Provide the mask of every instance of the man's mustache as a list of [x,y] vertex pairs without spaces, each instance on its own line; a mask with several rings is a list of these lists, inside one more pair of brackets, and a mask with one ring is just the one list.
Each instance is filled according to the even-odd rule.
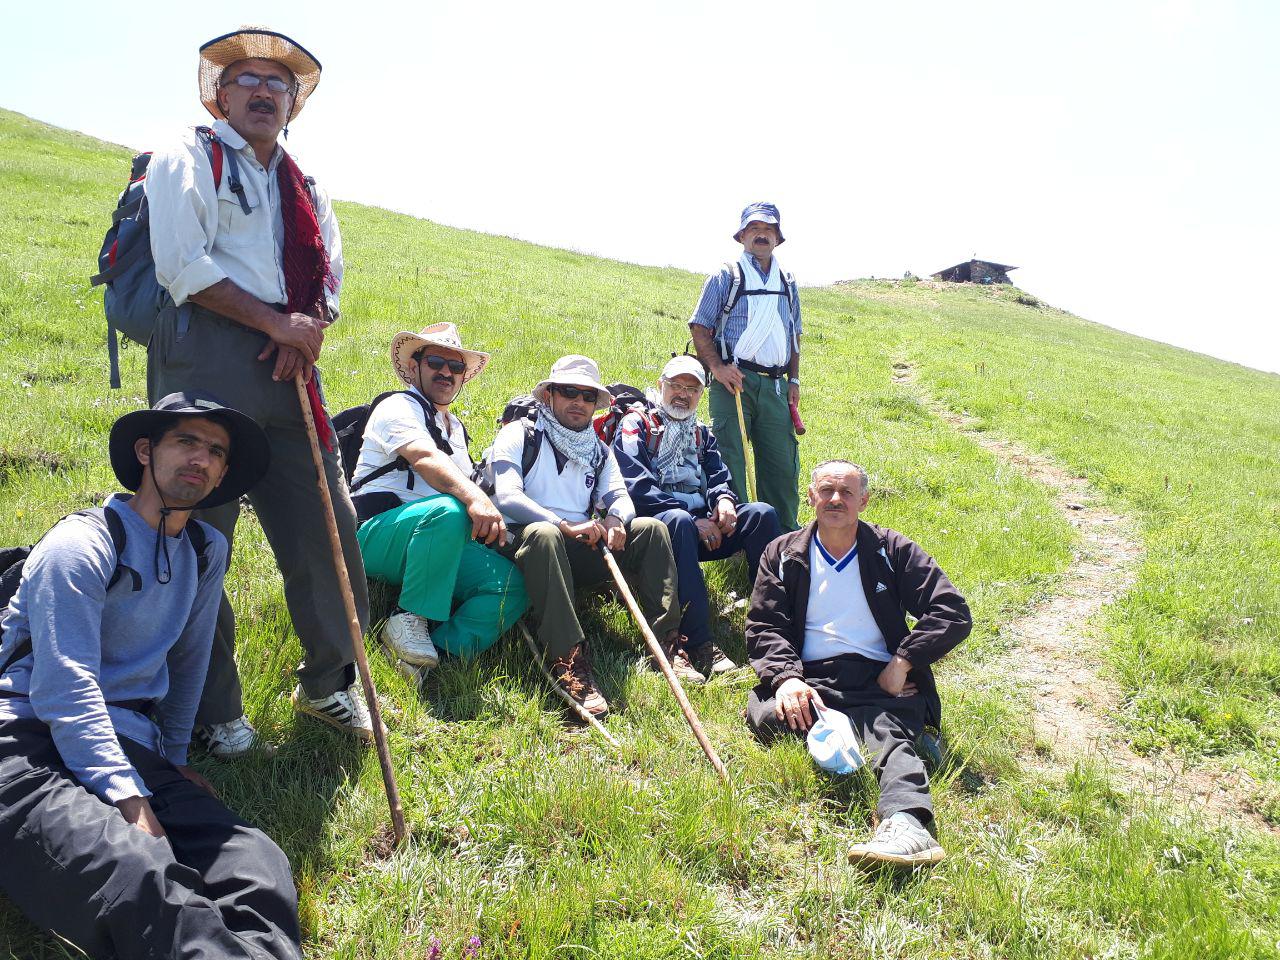
[[451,376],[437,375],[433,378],[433,382],[448,386],[453,385],[453,379]]
[[269,100],[254,100],[249,103],[248,109],[253,112],[259,112],[273,115],[278,111],[273,101]]

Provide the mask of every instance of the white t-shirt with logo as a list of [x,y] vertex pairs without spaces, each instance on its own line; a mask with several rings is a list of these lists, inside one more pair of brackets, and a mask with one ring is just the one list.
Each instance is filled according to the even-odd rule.
[[848,654],[855,654],[886,663],[891,660],[885,641],[869,606],[862,583],[856,542],[849,552],[841,558],[834,558],[826,551],[815,531],[810,547],[809,556],[811,576],[801,661],[821,660]]
[[[623,477],[613,454],[610,450],[599,474],[599,489],[594,488],[596,478],[588,468],[573,460],[567,460],[559,471],[551,442],[538,430],[531,441],[539,444],[538,456],[523,481],[523,489],[526,496],[561,519],[573,523],[585,521],[589,516],[589,508],[604,509],[606,501],[612,505],[620,496],[630,505]],[[495,465],[504,463],[514,465],[518,473],[522,460],[525,437],[525,425],[517,421],[504,426],[499,432],[492,447],[492,458]]]
[[[427,428],[423,406],[413,398],[402,393],[385,399],[375,407],[367,423],[362,446],[353,477],[355,481],[396,458],[398,449],[413,441],[422,441],[434,448],[439,449]],[[419,475],[407,470],[393,470],[359,488],[354,495],[379,492],[390,492],[399,496],[402,502],[410,502],[440,494]],[[455,415],[435,410],[435,420],[441,434],[452,447],[451,459],[464,476],[470,477],[473,467],[465,442],[462,425]],[[433,405],[427,400],[428,409]]]

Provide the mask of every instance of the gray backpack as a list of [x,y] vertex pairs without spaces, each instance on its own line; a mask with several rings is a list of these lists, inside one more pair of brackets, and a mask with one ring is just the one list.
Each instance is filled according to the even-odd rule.
[[[121,194],[99,256],[99,272],[89,279],[92,286],[105,285],[104,304],[108,328],[108,350],[111,388],[120,388],[118,333],[145,347],[149,344],[161,312],[166,308],[176,309],[166,290],[157,281],[151,247],[149,214],[144,185],[146,172],[151,156],[149,152],[134,157],[129,183]],[[239,178],[236,151],[225,148],[213,129],[201,125],[195,130],[206,151],[213,171],[215,190],[220,187],[224,157],[228,168],[229,185],[246,215],[252,213]]]

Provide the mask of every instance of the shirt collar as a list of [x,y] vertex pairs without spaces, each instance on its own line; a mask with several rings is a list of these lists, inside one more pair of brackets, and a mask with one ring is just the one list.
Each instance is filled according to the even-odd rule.
[[[231,148],[239,152],[250,148],[246,140],[224,118],[214,121],[212,128],[218,138]],[[283,151],[277,142],[274,150],[270,166],[275,167]]]

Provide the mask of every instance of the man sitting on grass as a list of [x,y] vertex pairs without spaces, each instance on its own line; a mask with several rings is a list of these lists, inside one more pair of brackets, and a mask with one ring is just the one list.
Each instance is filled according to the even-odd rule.
[[[940,703],[930,666],[967,637],[973,623],[966,603],[934,560],[912,541],[890,529],[873,526],[858,519],[868,503],[867,475],[862,468],[843,459],[821,462],[812,473],[807,499],[816,512],[816,521],[769,544],[760,563],[746,628],[748,656],[761,682],[749,695],[746,721],[765,742],[787,733],[804,735],[824,709],[846,713],[873,766],[880,786],[879,825],[872,840],[852,846],[849,862],[910,867],[940,862],[945,853],[935,838],[933,810],[925,767],[914,745],[926,725],[939,723]],[[904,616],[917,618],[909,630]]]
[[742,551],[746,554],[749,582],[753,583],[762,551],[782,531],[773,506],[756,502],[740,504],[730,487],[731,478],[711,429],[697,419],[697,409],[706,384],[705,370],[696,358],[682,354],[668,361],[650,397],[655,406],[647,414],[634,410],[623,417],[614,436],[614,451],[638,515],[655,517],[667,526],[677,567],[678,591],[684,612],[681,624],[689,658],[696,671],[707,676],[727,673],[739,668],[712,640],[710,603],[700,563],[729,558]]
[[496,507],[471,479],[473,467],[464,426],[449,410],[463,386],[485,368],[489,354],[463,348],[454,323],[435,323],[418,334],[403,331],[392,340],[391,357],[396,376],[410,389],[384,398],[371,410],[353,480],[353,501],[361,524],[357,532],[367,575],[400,587],[399,608],[382,630],[382,642],[401,673],[416,682],[438,662],[437,646],[454,656],[471,657],[483,651],[520,618],[527,605],[522,575],[512,562],[486,546],[503,544],[507,528]]
[[85,511],[63,519],[32,549],[0,626],[0,887],[28,918],[94,957],[301,957],[297,901],[288,861],[271,839],[227,811],[205,779],[184,765],[207,667],[228,557],[227,541],[214,527],[190,518],[191,511],[237,499],[265,475],[271,454],[266,435],[252,419],[199,393],[167,395],[151,410],[126,413],[110,430],[110,459],[119,481],[136,495],[115,494],[101,511]]

